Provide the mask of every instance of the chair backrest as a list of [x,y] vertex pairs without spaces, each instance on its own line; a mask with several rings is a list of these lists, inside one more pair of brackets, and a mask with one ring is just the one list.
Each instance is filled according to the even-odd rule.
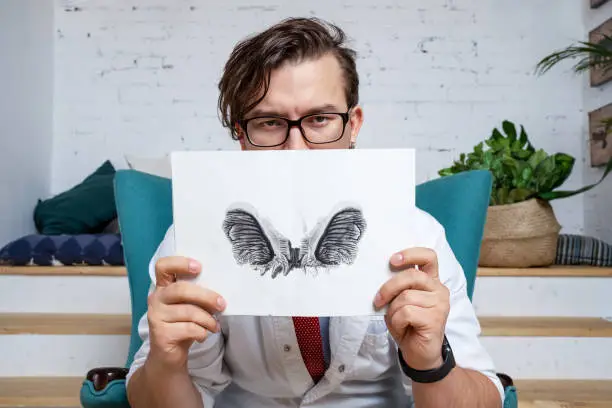
[[[132,325],[130,346],[126,365],[130,365],[141,343],[137,330],[139,320],[146,311],[148,291],[151,282],[148,272],[149,262],[172,222],[172,193],[170,180],[132,170],[119,170],[116,175],[115,182],[117,209],[129,282],[132,306]],[[468,287],[468,296],[472,296],[482,237],[491,188],[491,174],[487,171],[473,171],[434,180],[418,185],[416,189],[416,206],[429,213],[445,227],[448,241],[465,273]]]
[[115,177],[115,192],[119,226],[122,237],[124,255],[128,276],[132,308],[132,323],[130,344],[126,366],[132,363],[134,355],[142,343],[137,330],[139,321],[146,311],[148,293],[151,282],[148,271],[150,261],[172,222],[172,203],[171,180],[132,170],[119,170]]
[[445,228],[447,240],[466,276],[468,297],[472,298],[476,276],[481,245],[492,186],[492,176],[490,172],[485,170],[476,170],[440,178],[416,186],[416,206],[434,217]]

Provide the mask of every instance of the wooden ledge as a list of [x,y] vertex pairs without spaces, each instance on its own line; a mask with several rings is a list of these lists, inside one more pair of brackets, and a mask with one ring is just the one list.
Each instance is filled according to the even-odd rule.
[[[519,398],[519,408],[602,408],[612,406],[612,380],[515,380]],[[5,377],[0,379],[0,407],[4,408],[17,406],[26,407],[47,407],[51,406],[65,408],[80,407],[79,392],[83,379],[79,377]]]
[[0,380],[0,407],[14,407],[18,406],[23,407],[80,407],[80,389],[83,379],[79,377],[2,377]]
[[88,276],[127,276],[126,268],[122,266],[0,266],[0,275],[22,275],[45,276],[75,276],[79,275]]
[[482,267],[478,268],[478,276],[481,277],[612,277],[612,267],[571,266],[554,265],[556,266],[537,268],[496,268]]
[[538,404],[539,401],[558,401],[571,404],[557,406],[566,408],[581,407],[612,407],[612,380],[515,380],[515,383],[520,401],[530,401],[530,404],[520,405],[520,408],[527,407],[555,407],[558,405],[551,405]]
[[[65,335],[129,335],[131,331],[131,315],[105,314],[66,314],[44,313],[0,313],[0,335],[22,334]],[[507,337],[514,336],[537,337],[596,337],[605,338],[612,337],[612,322],[599,318],[581,317],[506,317],[484,316],[479,318],[483,336],[498,336]]]
[[13,334],[41,334],[64,335],[129,335],[131,331],[131,315],[87,314],[66,314],[44,313],[0,313],[0,335]]
[[[479,268],[477,273],[479,277],[612,277],[612,267],[567,266],[553,266],[544,268],[495,268],[483,267]],[[13,267],[9,266],[0,266],[0,275],[21,275],[44,276],[126,276],[127,272],[125,266],[17,266]]]
[[509,336],[516,337],[520,336],[531,337],[594,337],[607,338],[612,337],[612,322],[601,318],[581,317],[503,317],[483,316],[479,318],[482,329],[482,336]]

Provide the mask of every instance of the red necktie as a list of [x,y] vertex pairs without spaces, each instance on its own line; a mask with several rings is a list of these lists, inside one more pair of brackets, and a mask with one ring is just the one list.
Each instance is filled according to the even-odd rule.
[[303,360],[308,371],[316,384],[323,376],[325,372],[325,362],[323,353],[322,336],[321,338],[319,319],[318,317],[293,317],[293,321],[295,328],[295,332]]

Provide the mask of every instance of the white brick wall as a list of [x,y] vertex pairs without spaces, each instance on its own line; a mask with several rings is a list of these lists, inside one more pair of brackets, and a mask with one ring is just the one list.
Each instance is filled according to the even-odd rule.
[[[362,84],[361,93],[366,119],[360,139],[359,147],[416,147],[418,151],[418,181],[436,177],[437,170],[490,134],[506,118],[525,125],[534,143],[546,150],[568,152],[578,159],[575,171],[565,188],[582,186],[585,130],[582,110],[583,82],[559,68],[539,79],[533,75],[534,64],[544,55],[584,36],[581,2],[571,0],[505,0],[451,0],[373,1],[369,0],[292,2],[288,0],[264,1],[231,0],[226,2],[153,0],[133,1],[60,1],[56,6],[56,100],[52,187],[55,193],[73,184],[108,157],[120,163],[124,154],[155,156],[176,149],[232,149],[236,147],[219,123],[216,112],[217,84],[221,68],[236,41],[286,16],[315,15],[339,23],[352,38],[360,56],[358,63]],[[555,203],[560,221],[568,232],[582,232],[584,223],[583,196]]]
[[0,102],[0,247],[21,236],[34,232],[33,211],[38,199],[46,197],[49,193],[51,162],[53,106],[53,73],[52,69],[53,53],[53,3],[30,0],[1,0],[0,8]]

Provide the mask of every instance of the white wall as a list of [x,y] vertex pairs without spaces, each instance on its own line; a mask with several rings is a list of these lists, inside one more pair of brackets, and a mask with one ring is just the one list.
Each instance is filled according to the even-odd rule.
[[[56,8],[56,132],[54,136],[52,186],[54,193],[73,185],[108,157],[120,163],[124,154],[155,156],[176,149],[230,149],[236,147],[219,124],[216,109],[217,94],[216,81],[234,43],[251,33],[288,16],[316,14],[340,24],[353,39],[360,56],[358,63],[362,83],[361,92],[366,118],[358,147],[417,147],[419,181],[436,177],[437,170],[450,164],[459,153],[473,147],[506,118],[524,125],[537,147],[574,154],[578,164],[584,161],[583,143],[582,81],[558,68],[544,77],[535,77],[534,66],[541,57],[584,36],[581,1],[570,0],[512,0],[489,2],[478,0],[415,0],[408,2],[393,0],[313,1],[309,2],[232,0],[223,2],[154,0],[146,1],[62,1]],[[584,223],[583,196],[554,203],[565,232],[582,232]],[[576,188],[582,185],[584,167],[577,164],[575,172],[564,188]]]
[[[589,192],[585,193],[584,201],[585,217],[585,232],[603,239],[607,242],[612,243],[612,215],[611,211],[612,205],[612,180],[610,176],[601,184]],[[599,180],[604,172],[602,168],[591,168],[590,163],[589,130],[588,117],[587,113],[612,102],[612,81],[602,86],[591,88],[588,79],[588,75],[584,75],[583,81],[584,87],[583,141],[582,145],[585,153],[584,170],[584,176],[585,184],[590,184]],[[588,40],[588,32],[602,23],[612,17],[612,3],[608,3],[598,9],[592,10],[588,7],[588,2],[584,2],[584,23],[585,29],[584,40]]]
[[53,128],[53,23],[54,8],[52,2],[29,0],[1,0],[0,5],[0,194],[0,246],[17,237],[34,231],[33,210],[38,198],[45,198],[49,193]]

